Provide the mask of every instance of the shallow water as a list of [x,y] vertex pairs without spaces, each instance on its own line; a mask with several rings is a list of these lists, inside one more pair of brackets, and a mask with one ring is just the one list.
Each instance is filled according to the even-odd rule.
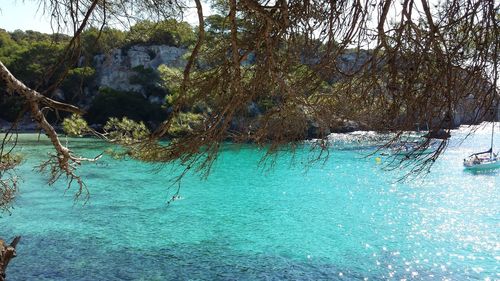
[[[96,164],[88,164],[79,169],[91,192],[90,201],[84,206],[73,202],[74,189],[67,191],[63,182],[53,187],[46,187],[46,177],[31,170],[51,151],[47,141],[36,142],[29,136],[24,136],[20,150],[28,159],[17,172],[24,179],[12,215],[3,214],[0,220],[0,237],[9,238],[15,235],[22,235],[17,258],[13,260],[8,269],[9,280],[296,280],[383,280],[387,279],[430,280],[500,280],[500,184],[497,171],[476,174],[463,171],[461,160],[469,154],[489,147],[489,128],[484,128],[458,146],[464,130],[455,132],[452,144],[426,177],[403,183],[397,182],[404,172],[382,170],[386,157],[379,166],[373,157],[364,157],[374,150],[364,145],[332,148],[328,162],[314,164],[305,172],[302,163],[308,147],[297,152],[295,165],[290,165],[290,155],[283,154],[273,169],[269,170],[258,166],[262,152],[251,146],[227,145],[209,178],[205,180],[190,174],[182,181],[179,200],[166,204],[177,187],[169,187],[168,181],[173,175],[172,170],[130,160],[114,160],[107,155]],[[71,148],[90,158],[100,153],[106,146],[94,140],[70,139]],[[499,137],[495,147],[500,147]]]

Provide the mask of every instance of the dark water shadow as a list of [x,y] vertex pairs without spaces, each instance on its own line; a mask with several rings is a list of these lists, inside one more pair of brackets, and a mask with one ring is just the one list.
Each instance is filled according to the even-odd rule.
[[[25,235],[18,249],[18,256],[9,266],[7,273],[9,280],[364,280],[385,280],[393,278],[405,278],[413,280],[440,280],[445,277],[452,280],[468,280],[470,276],[448,276],[430,269],[426,272],[420,271],[418,276],[402,272],[391,277],[368,271],[355,264],[348,268],[342,268],[326,260],[317,259],[309,260],[300,260],[284,256],[257,252],[239,251],[220,241],[208,240],[190,244],[184,243],[163,243],[163,246],[148,245],[136,246],[132,238],[129,244],[122,241],[113,241],[112,237],[107,238],[97,237],[78,238],[71,234],[56,233],[46,236]],[[388,260],[387,265],[395,261]]]

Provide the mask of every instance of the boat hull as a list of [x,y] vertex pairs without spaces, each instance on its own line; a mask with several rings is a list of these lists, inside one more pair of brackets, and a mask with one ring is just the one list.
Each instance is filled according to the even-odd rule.
[[498,160],[494,160],[496,161],[491,161],[484,163],[474,164],[470,165],[466,165],[464,164],[465,169],[470,170],[483,170],[496,169],[500,168],[500,161]]

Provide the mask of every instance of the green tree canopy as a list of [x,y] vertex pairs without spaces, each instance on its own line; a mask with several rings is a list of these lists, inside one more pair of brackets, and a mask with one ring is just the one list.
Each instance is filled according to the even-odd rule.
[[130,45],[138,44],[153,45],[167,45],[179,47],[187,47],[193,44],[196,39],[195,34],[190,25],[185,22],[179,22],[174,19],[162,20],[164,21],[155,22],[144,20],[137,23],[131,27],[126,39],[127,43]]

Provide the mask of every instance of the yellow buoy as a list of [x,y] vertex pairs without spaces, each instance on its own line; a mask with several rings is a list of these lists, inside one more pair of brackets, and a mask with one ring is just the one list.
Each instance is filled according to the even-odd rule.
[[376,164],[380,164],[382,161],[383,160],[379,157],[376,157],[375,160]]

